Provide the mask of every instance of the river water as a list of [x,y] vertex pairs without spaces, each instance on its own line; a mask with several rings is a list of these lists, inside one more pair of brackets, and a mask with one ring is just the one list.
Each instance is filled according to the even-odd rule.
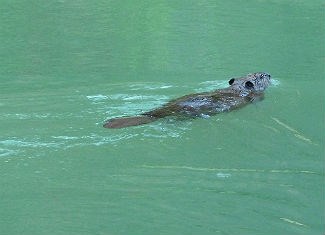
[[[321,234],[325,233],[324,204],[324,130],[325,26],[324,1],[273,0],[231,1],[194,0],[184,1],[136,1],[34,0],[30,1],[2,0],[0,4],[0,188],[0,235],[37,235],[50,234],[57,235],[194,234],[303,234]],[[273,84],[267,90],[263,101],[233,112],[207,118],[187,120],[164,119],[147,125],[117,130],[103,129],[102,124],[106,119],[119,116],[134,115],[151,109],[182,95],[226,87],[228,79],[258,71],[265,71],[273,76]]]

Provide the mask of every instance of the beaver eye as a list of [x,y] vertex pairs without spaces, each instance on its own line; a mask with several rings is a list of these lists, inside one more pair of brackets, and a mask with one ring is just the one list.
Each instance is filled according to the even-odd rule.
[[245,84],[245,88],[247,89],[251,89],[255,86],[254,85],[251,81],[247,81]]

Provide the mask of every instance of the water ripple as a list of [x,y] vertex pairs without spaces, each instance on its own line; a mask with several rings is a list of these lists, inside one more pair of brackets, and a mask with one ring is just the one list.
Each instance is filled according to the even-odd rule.
[[29,141],[13,139],[10,139],[6,140],[0,141],[0,144],[5,146],[18,147],[29,147],[33,148],[44,147],[57,147],[60,145],[57,143],[44,143],[37,141],[39,140],[33,141]]
[[13,155],[18,153],[18,151],[9,149],[6,149],[0,148],[0,157],[8,156]]
[[232,168],[203,168],[187,166],[161,166],[145,165],[140,166],[143,168],[160,169],[179,169],[197,171],[212,171],[235,172],[239,172],[268,173],[275,173],[294,174],[318,174],[317,172],[306,170],[299,170],[279,169],[273,169],[269,170],[263,169],[252,169]]

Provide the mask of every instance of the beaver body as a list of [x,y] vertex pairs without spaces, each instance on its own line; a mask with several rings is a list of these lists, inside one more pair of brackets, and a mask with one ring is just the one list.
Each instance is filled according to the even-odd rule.
[[271,77],[268,73],[259,72],[238,78],[233,78],[229,80],[229,87],[223,89],[219,89],[211,92],[206,92],[187,95],[178,98],[170,101],[161,107],[148,112],[143,113],[138,116],[132,117],[126,117],[110,119],[103,125],[106,128],[122,128],[130,126],[135,126],[149,123],[168,116],[197,117],[204,117],[213,115],[224,112],[228,112],[242,107],[250,103],[263,99],[264,91],[271,83]]

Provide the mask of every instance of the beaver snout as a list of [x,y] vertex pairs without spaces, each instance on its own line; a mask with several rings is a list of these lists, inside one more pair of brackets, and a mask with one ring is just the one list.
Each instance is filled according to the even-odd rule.
[[266,79],[270,80],[271,79],[271,75],[267,73],[263,72],[261,72],[260,74],[259,72],[259,77],[262,79]]
[[265,73],[265,77],[266,75],[270,80],[271,76],[271,75],[267,73]]
[[270,80],[271,79],[271,75],[267,73],[266,72],[264,76],[268,79]]

